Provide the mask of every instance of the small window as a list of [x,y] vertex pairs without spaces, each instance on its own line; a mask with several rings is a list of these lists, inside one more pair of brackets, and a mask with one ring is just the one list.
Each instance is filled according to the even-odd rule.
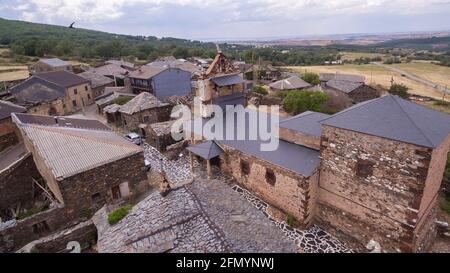
[[116,186],[111,188],[112,196],[114,200],[117,200],[121,198],[120,186]]
[[367,177],[373,175],[373,167],[374,163],[371,161],[362,159],[358,159],[356,166],[356,175],[360,177]]
[[78,93],[77,89],[74,89],[74,94],[77,95]]
[[50,231],[50,230],[46,221],[44,221],[33,225],[32,227],[35,234],[42,234]]
[[85,91],[88,91],[88,86],[85,86]]
[[274,172],[272,171],[274,170],[266,169],[266,175],[265,173],[266,182],[271,185],[275,185],[276,181],[276,177]]
[[91,98],[90,94],[87,94],[87,97],[90,101]]
[[74,107],[77,107],[77,103],[76,100],[73,100],[72,103]]
[[244,175],[249,175],[250,171],[250,167],[248,162],[244,161],[241,161],[240,164],[241,174]]
[[99,203],[103,202],[103,199],[100,193],[96,193],[92,195],[91,198],[94,203]]

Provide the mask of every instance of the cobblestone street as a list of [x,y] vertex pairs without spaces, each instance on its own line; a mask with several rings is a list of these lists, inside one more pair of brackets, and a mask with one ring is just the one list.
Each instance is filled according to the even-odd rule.
[[137,204],[127,216],[114,226],[107,224],[107,214],[105,209],[100,210],[93,219],[98,229],[98,246],[99,252],[262,252],[305,252],[309,253],[332,252],[351,252],[344,245],[319,227],[314,226],[307,230],[298,230],[290,227],[285,223],[276,220],[267,213],[268,204],[259,199],[246,190],[234,184],[226,177],[216,171],[215,179],[209,180],[204,178],[204,173],[196,168],[196,175],[192,176],[189,166],[188,159],[184,156],[175,161],[168,160],[153,147],[145,145],[145,158],[151,162],[153,171],[159,171],[161,159],[170,184],[173,189],[166,197],[162,197],[158,191],[154,190],[142,201]]

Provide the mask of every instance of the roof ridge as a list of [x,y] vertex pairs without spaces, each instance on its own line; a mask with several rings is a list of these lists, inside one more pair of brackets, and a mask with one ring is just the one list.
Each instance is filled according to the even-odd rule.
[[374,102],[376,102],[384,98],[385,97],[390,96],[392,95],[388,95],[384,96],[367,101],[357,104],[349,108],[343,110],[322,120],[321,120],[317,122],[321,123],[327,120],[335,117],[345,113],[361,107],[367,105],[371,104]]
[[399,102],[397,101],[396,96],[392,96],[391,98],[399,107],[402,111],[412,123],[418,130],[427,141],[432,145],[430,146],[434,146],[434,144],[432,140],[428,138],[428,137],[416,123],[409,115]]

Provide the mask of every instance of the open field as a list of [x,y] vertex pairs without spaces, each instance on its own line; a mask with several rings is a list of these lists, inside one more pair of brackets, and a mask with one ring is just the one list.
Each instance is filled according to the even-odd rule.
[[360,57],[367,58],[374,58],[379,57],[384,58],[388,57],[383,54],[378,53],[360,52],[342,52],[341,55],[342,55],[341,60],[345,60],[352,61],[358,59],[362,58]]
[[443,86],[450,86],[450,67],[438,65],[428,62],[412,62],[410,63],[393,64],[392,66],[401,69],[425,79],[436,83]]
[[[410,88],[409,93],[424,96],[426,96],[437,99],[442,99],[443,95],[441,92],[433,88],[402,76],[401,74],[373,64],[360,65],[352,64],[347,64],[343,65],[319,66],[308,66],[286,67],[290,70],[301,73],[307,72],[324,73],[347,73],[364,75],[366,79],[366,84],[375,85],[380,85],[387,89],[391,83],[392,77],[396,83],[402,83]],[[447,74],[448,67],[442,67],[438,65],[425,63],[411,63],[411,69],[427,70],[428,76],[434,78],[436,82],[448,82],[450,74]],[[438,73],[434,73],[434,71],[438,71],[442,68],[442,72]],[[446,100],[450,101],[450,96],[446,95]],[[422,72],[416,74],[420,77]],[[407,66],[409,64],[403,64]],[[431,74],[436,74],[432,76]]]
[[29,75],[28,67],[26,66],[0,66],[0,81],[11,81],[25,79],[30,76]]

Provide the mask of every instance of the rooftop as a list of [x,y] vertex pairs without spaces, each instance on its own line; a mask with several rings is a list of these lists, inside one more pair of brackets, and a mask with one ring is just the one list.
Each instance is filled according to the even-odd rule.
[[16,85],[10,88],[10,92],[15,98],[17,102],[35,102],[50,101],[56,99],[65,97],[66,93],[66,89],[63,87],[56,84],[40,78],[33,76],[23,82]]
[[299,89],[311,87],[311,84],[308,83],[296,76],[292,76],[286,79],[280,80],[270,84],[269,86],[274,89],[282,90],[295,89]]
[[39,61],[53,67],[67,66],[71,65],[71,63],[66,61],[64,61],[58,58],[53,58],[49,59],[40,59]]
[[129,76],[130,78],[134,78],[147,80],[151,78],[168,69],[167,67],[147,66],[143,66],[138,69],[130,73]]
[[148,109],[154,108],[157,107],[161,107],[169,105],[168,103],[164,103],[160,101],[153,95],[147,92],[142,92],[134,98],[125,104],[121,107],[120,112],[123,113],[131,115],[138,112]]
[[87,83],[90,81],[86,79],[73,73],[66,71],[54,71],[52,72],[48,72],[36,74],[32,77],[36,77],[41,79],[55,84],[62,87],[66,88],[82,84]]
[[355,82],[339,80],[333,80],[335,79],[328,81],[326,84],[327,86],[335,89],[345,93],[350,93],[360,87],[364,85],[364,83],[359,82]]
[[26,108],[19,106],[7,101],[0,100],[0,120],[2,120],[11,116],[11,113],[21,113],[26,111]]
[[87,119],[81,119],[62,117],[48,116],[27,114],[23,114],[16,113],[15,118],[20,124],[39,125],[50,127],[61,127],[83,129],[102,130],[106,131],[110,131],[110,128],[105,125],[97,120]]
[[26,117],[34,122],[23,122],[23,116],[18,118],[13,118],[23,133],[31,142],[34,147],[34,152],[38,153],[40,157],[56,179],[60,180],[99,166],[142,152],[141,148],[118,135],[112,131],[101,128],[100,122],[96,120],[70,119],[70,124],[66,122],[63,126],[52,124],[49,119],[38,122],[42,117]]
[[365,77],[361,75],[350,74],[332,73],[320,73],[320,80],[323,81],[327,82],[331,80],[335,80],[346,81],[364,83],[365,81]]
[[113,76],[117,78],[123,78],[130,73],[130,70],[128,70],[116,64],[111,63],[105,65],[90,69],[89,71],[106,76]]
[[211,78],[211,79],[216,85],[221,86],[227,86],[237,84],[241,84],[245,82],[238,74],[228,74],[230,75],[225,75]]
[[114,80],[103,75],[95,72],[91,70],[89,71],[83,72],[79,74],[78,75],[90,81],[92,89],[93,88],[94,88],[107,85],[115,82],[114,81]]
[[387,95],[382,97],[364,102],[347,109],[321,121],[322,124],[386,138],[431,148],[435,148],[447,138],[450,132],[450,115],[427,108],[392,95]]
[[279,123],[280,128],[284,128],[292,130],[299,132],[303,134],[310,135],[317,137],[321,137],[321,126],[320,121],[330,116],[329,115],[310,111],[305,112],[298,115],[284,120]]

